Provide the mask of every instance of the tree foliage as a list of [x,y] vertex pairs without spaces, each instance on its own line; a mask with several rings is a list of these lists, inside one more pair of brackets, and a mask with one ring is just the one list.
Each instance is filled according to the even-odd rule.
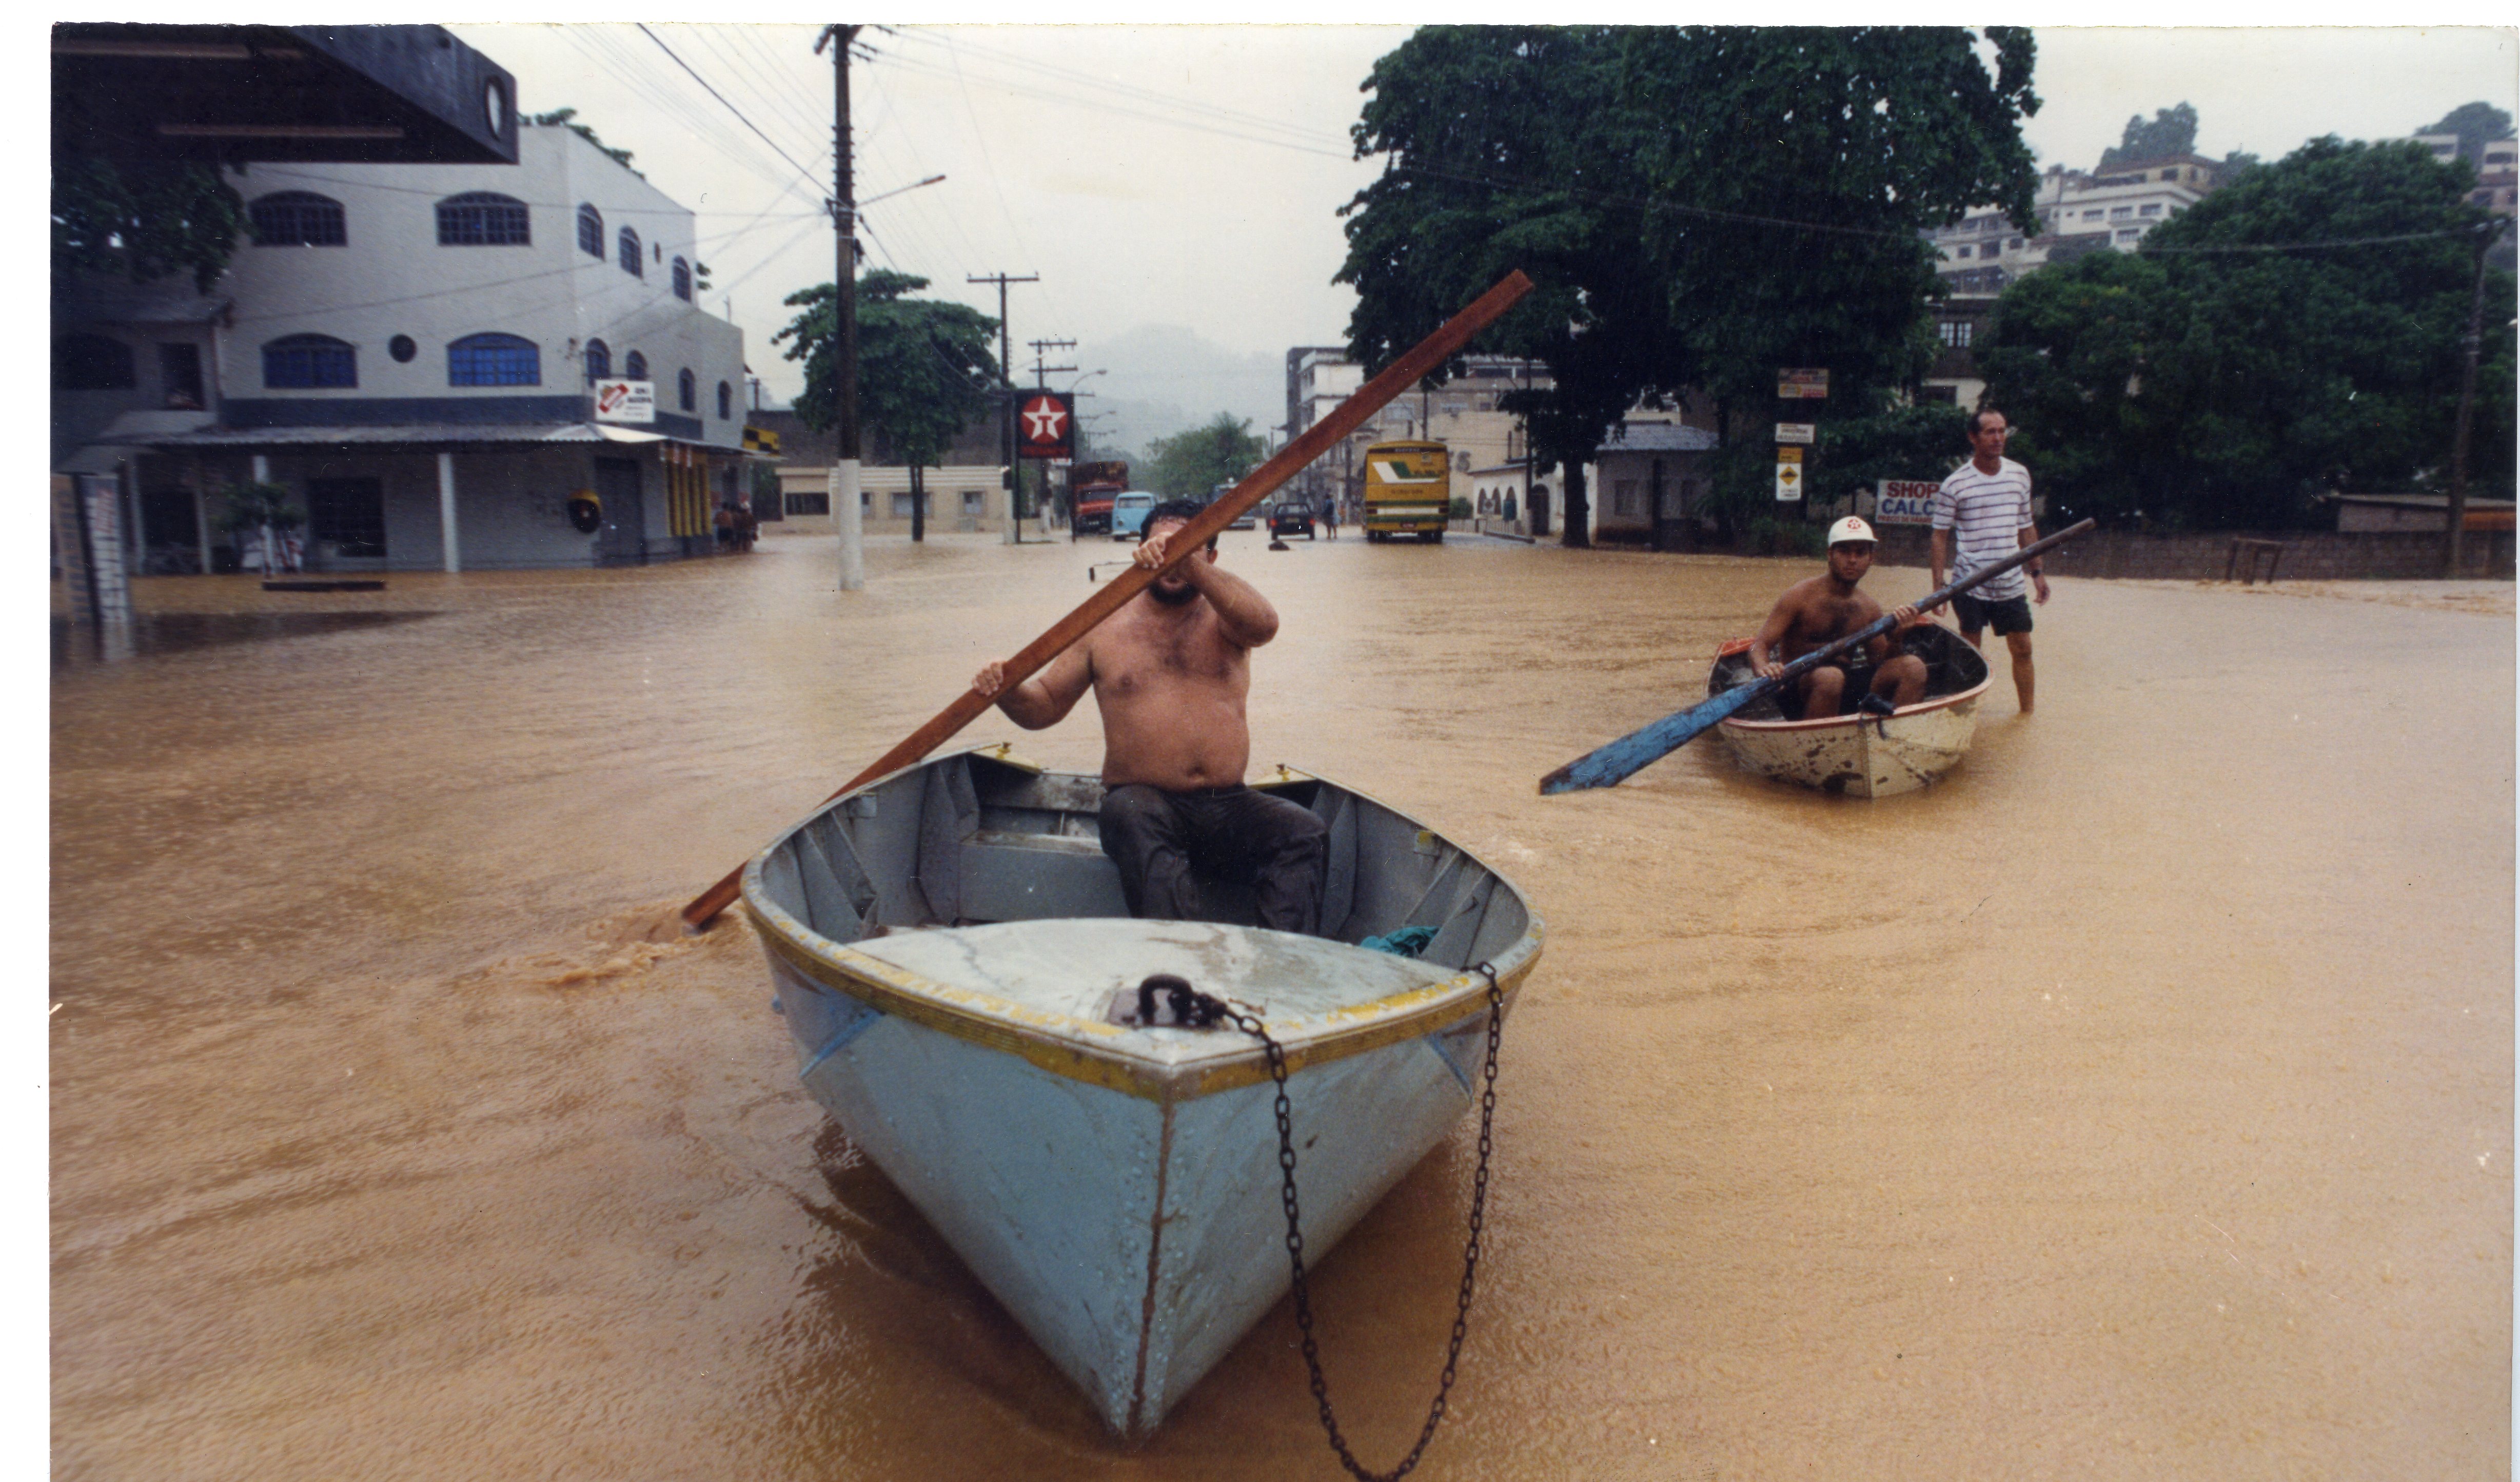
[[1249,422],[1221,411],[1206,424],[1167,437],[1155,438],[1149,445],[1144,465],[1133,482],[1168,496],[1207,500],[1218,484],[1238,480],[1261,462],[1265,449],[1261,439],[1251,432]]
[[[1630,408],[1699,387],[1717,398],[1729,441],[1755,427],[1763,442],[1778,366],[1829,367],[1834,409],[1866,410],[1922,372],[1934,351],[1928,300],[1939,292],[1921,232],[1992,201],[2032,230],[2035,176],[2017,122],[2036,109],[2028,32],[1991,27],[1992,70],[1966,29],[1426,27],[1375,64],[1354,140],[1359,156],[1387,155],[1386,172],[1346,206],[1350,251],[1337,279],[1358,288],[1349,349],[1372,369],[1385,365],[1492,282],[1520,267],[1537,288],[1482,339],[1483,348],[1546,361],[1553,387],[1508,393],[1502,405],[1528,417],[1536,457],[1565,471],[1564,530],[1578,544],[1587,519],[1578,468]],[[1723,508],[1751,510],[1769,491],[1718,474]]]
[[2138,114],[2130,117],[2117,147],[2104,150],[2097,167],[2102,174],[2122,164],[2137,163],[2193,153],[2199,116],[2192,105],[2183,101],[2173,109],[2159,110],[2149,123]]
[[[858,405],[862,427],[875,438],[881,458],[919,468],[932,465],[967,426],[991,407],[999,373],[991,342],[998,321],[965,305],[912,297],[929,286],[926,279],[884,269],[863,272],[856,286]],[[786,358],[805,362],[805,386],[794,406],[801,423],[818,432],[835,426],[836,317],[833,285],[826,283],[791,293],[784,302],[801,311],[772,341],[787,343]]]
[[2513,123],[2512,114],[2479,100],[2460,106],[2433,123],[2413,130],[2417,134],[2454,134],[2459,138],[2458,157],[2472,164],[2481,163],[2484,144],[2512,136]]
[[[2461,200],[2470,172],[2408,144],[2347,144],[2327,137],[2255,170],[2149,234],[2138,255],[2099,252],[2024,278],[2006,290],[1977,355],[1991,399],[2023,432],[2015,447],[2033,467],[2059,518],[2093,515],[2181,527],[2285,527],[2317,519],[2316,495],[2334,489],[2380,493],[2445,485],[2482,211]],[[2513,344],[2508,316],[2498,316],[2479,383],[2476,480],[2485,487],[2509,486]],[[2508,303],[2512,281],[2499,273],[2488,292]]]
[[633,151],[606,146],[591,125],[575,121],[576,111],[571,106],[531,116],[530,123],[539,126],[564,126],[585,140],[597,150],[641,179],[648,178],[631,165]]
[[243,200],[213,167],[184,161],[112,160],[96,157],[57,153],[53,156],[50,216],[52,272],[57,280],[108,275],[142,284],[189,270],[198,291],[206,293],[224,269],[247,224]]

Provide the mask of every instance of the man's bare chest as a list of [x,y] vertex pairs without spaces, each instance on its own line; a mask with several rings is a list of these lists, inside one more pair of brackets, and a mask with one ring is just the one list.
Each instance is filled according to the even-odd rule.
[[1119,697],[1183,690],[1228,689],[1238,691],[1247,680],[1247,661],[1241,651],[1226,642],[1211,615],[1200,613],[1179,622],[1134,623],[1110,634],[1095,648],[1094,663],[1097,686]]

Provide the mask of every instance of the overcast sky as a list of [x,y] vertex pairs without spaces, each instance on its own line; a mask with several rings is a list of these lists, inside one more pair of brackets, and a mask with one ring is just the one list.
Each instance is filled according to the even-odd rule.
[[[851,70],[870,259],[931,279],[936,292],[997,312],[996,289],[968,286],[967,276],[1003,272],[1042,279],[1010,290],[1017,368],[1031,366],[1027,338],[1079,339],[1052,362],[1095,369],[1097,343],[1148,326],[1180,326],[1239,356],[1342,339],[1351,294],[1330,283],[1345,249],[1336,211],[1376,168],[1351,159],[1346,140],[1372,62],[1406,38],[1407,26],[1293,24],[1241,26],[904,26],[864,36],[878,55]],[[813,55],[814,25],[651,23],[656,40],[631,25],[472,24],[453,28],[516,74],[525,112],[571,106],[661,188],[700,213],[701,254],[714,270],[713,311],[730,296],[754,369],[776,395],[792,395],[800,380],[766,339],[786,320],[785,293],[832,278],[832,237],[815,211],[830,190],[831,65]],[[2272,160],[2320,132],[2364,139],[2402,134],[2472,99],[2519,109],[2520,56],[2509,28],[2041,28],[2036,89],[2046,106],[2024,130],[2041,161],[2090,167],[2132,114],[2192,102],[2205,155],[2246,149]],[[685,72],[676,56],[726,96],[767,142]],[[937,173],[945,182],[877,198]]]

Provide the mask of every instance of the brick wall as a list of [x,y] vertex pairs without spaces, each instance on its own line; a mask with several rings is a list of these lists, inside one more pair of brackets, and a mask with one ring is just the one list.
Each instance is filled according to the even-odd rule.
[[[2095,530],[2044,558],[2049,575],[2221,580],[2228,566],[2233,536],[2277,541],[2283,546],[2276,571],[2277,580],[2422,579],[2440,576],[2442,538],[2440,532],[2232,532],[2173,535]],[[2515,573],[2515,539],[2513,531],[2468,531],[2461,540],[2462,578],[2511,580]],[[1880,564],[1921,566],[1929,564],[1928,529],[1913,525],[1880,526]]]

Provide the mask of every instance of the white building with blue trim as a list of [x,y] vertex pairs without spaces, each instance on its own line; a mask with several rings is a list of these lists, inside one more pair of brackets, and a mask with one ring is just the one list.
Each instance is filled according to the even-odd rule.
[[[225,484],[258,478],[286,485],[306,514],[309,565],[325,570],[457,569],[639,562],[709,551],[715,507],[743,492],[742,332],[701,308],[695,215],[566,126],[519,127],[517,165],[255,163],[228,177],[246,201],[254,229],[206,294],[185,280],[135,287],[90,281],[55,294],[53,465],[57,472],[118,472],[126,484],[135,564],[160,570],[210,567]],[[612,377],[652,383],[652,422],[599,420],[592,383]],[[591,530],[570,519],[570,502],[593,493],[602,513]]]

